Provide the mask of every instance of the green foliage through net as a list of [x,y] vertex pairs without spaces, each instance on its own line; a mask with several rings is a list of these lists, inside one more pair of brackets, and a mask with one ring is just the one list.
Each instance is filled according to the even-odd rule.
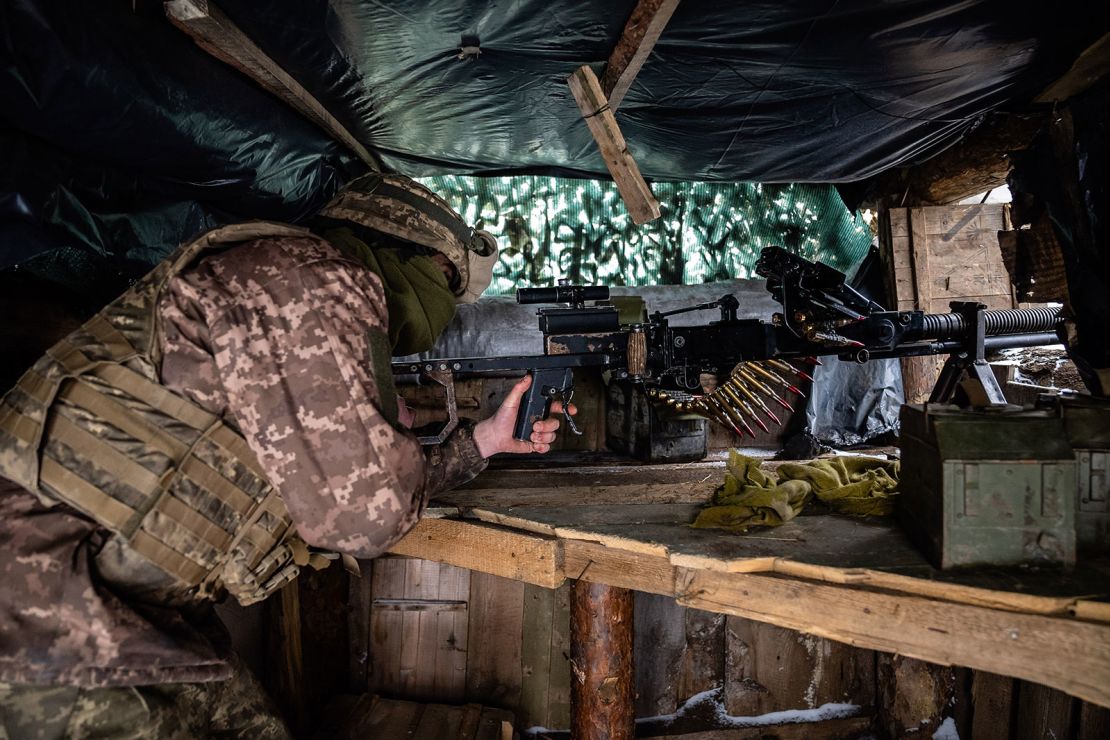
[[834,187],[826,185],[763,185],[755,183],[728,184],[699,182],[654,183],[652,188],[661,205],[662,217],[640,227],[632,223],[614,183],[543,176],[490,177],[444,176],[421,180],[444,198],[470,223],[496,235],[502,252],[488,295],[511,294],[517,287],[552,285],[562,277],[581,284],[634,285],[698,284],[723,279],[751,277],[761,247],[776,244],[849,273],[867,253],[872,236],[861,216],[848,212]]

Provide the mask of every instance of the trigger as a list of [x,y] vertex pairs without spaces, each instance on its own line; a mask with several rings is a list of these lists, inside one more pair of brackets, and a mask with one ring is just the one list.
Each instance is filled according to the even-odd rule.
[[578,436],[582,436],[583,432],[577,427],[572,416],[569,412],[569,407],[574,394],[571,391],[561,396],[563,413],[571,432]]

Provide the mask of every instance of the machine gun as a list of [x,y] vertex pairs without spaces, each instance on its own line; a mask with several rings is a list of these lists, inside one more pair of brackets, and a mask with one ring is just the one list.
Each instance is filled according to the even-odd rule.
[[[643,387],[651,398],[681,411],[703,415],[741,434],[755,435],[749,421],[767,430],[761,416],[779,422],[767,401],[791,408],[780,392],[802,394],[791,375],[807,380],[811,377],[790,361],[832,356],[861,363],[873,359],[923,355],[949,355],[929,402],[952,402],[961,388],[970,406],[1004,406],[1007,402],[984,357],[989,350],[1057,343],[1058,312],[1053,309],[988,310],[979,303],[953,303],[951,314],[927,314],[921,311],[888,311],[850,286],[844,274],[826,265],[811,262],[778,247],[763,248],[755,269],[783,309],[769,321],[737,318],[738,300],[729,294],[718,300],[622,322],[618,308],[609,303],[609,287],[560,284],[554,287],[517,289],[519,304],[563,304],[537,310],[544,355],[439,359],[393,364],[394,374],[418,375],[444,386],[449,420],[436,435],[420,438],[425,445],[442,442],[458,423],[453,378],[468,375],[509,375],[525,371],[534,379],[519,409],[513,437],[527,441],[534,421],[548,417],[554,399],[569,403],[573,396],[573,370],[594,367]],[[671,326],[669,317],[683,312],[717,310],[720,318],[698,326]],[[566,416],[572,432],[580,434],[571,416]]]

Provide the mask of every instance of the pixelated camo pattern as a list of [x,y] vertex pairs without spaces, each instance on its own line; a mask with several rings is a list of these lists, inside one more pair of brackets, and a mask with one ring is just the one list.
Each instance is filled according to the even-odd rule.
[[180,740],[212,737],[269,740],[285,740],[292,735],[257,681],[237,659],[232,676],[226,680],[203,683],[174,683],[137,687],[84,688],[68,686],[17,686],[0,683],[0,740],[83,740],[89,738]]
[[[291,237],[258,240],[210,257],[168,282],[159,307],[163,322],[161,379],[163,384],[238,428],[283,499],[302,539],[314,546],[370,558],[387,549],[416,522],[429,496],[468,480],[485,467],[468,427],[462,427],[440,447],[423,450],[407,430],[392,428],[376,405],[377,394],[366,334],[386,327],[384,300],[377,277],[316,239]],[[188,607],[190,599],[117,539],[97,545],[106,532],[65,506],[46,507],[24,490],[0,480],[0,642],[0,681],[19,683],[62,683],[89,686],[208,680],[226,675],[224,656]]]

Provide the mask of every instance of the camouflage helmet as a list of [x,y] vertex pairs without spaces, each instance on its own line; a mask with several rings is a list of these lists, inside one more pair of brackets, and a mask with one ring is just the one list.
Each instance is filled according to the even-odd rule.
[[457,303],[475,302],[490,283],[498,252],[496,241],[490,233],[473,229],[441,198],[424,186],[405,176],[370,173],[351,182],[318,213],[323,217],[352,222],[379,233],[431,249],[445,256],[455,267],[460,281],[453,287]]

